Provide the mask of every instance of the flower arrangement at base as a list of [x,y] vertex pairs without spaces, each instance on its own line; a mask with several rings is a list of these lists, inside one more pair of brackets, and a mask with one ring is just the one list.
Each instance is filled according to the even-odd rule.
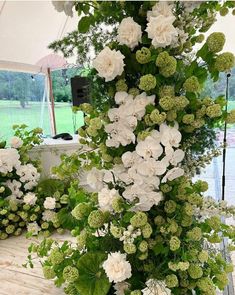
[[[222,5],[208,2],[197,2],[189,3],[177,1],[173,3],[161,2],[138,1],[129,3],[121,2],[122,12],[116,38],[101,51],[92,64],[109,92],[109,106],[100,111],[88,104],[81,105],[80,109],[86,113],[85,126],[79,129],[80,142],[84,149],[69,157],[65,157],[63,163],[53,171],[59,179],[70,180],[71,184],[68,199],[72,207],[68,215],[73,217],[74,223],[71,233],[78,240],[75,244],[68,242],[59,244],[51,239],[30,247],[29,263],[31,266],[33,253],[42,258],[43,270],[46,278],[53,279],[57,286],[64,286],[65,294],[76,295],[105,295],[196,294],[211,295],[216,294],[216,288],[223,290],[228,283],[227,274],[233,270],[232,265],[227,262],[216,246],[226,237],[231,241],[228,250],[234,249],[235,235],[235,227],[226,225],[221,219],[219,215],[234,216],[234,208],[226,206],[223,202],[217,203],[203,196],[208,187],[206,182],[200,180],[194,183],[185,167],[189,166],[192,158],[189,154],[203,155],[211,150],[210,142],[213,141],[213,132],[207,131],[233,117],[224,110],[225,103],[223,98],[201,97],[200,93],[209,73],[215,81],[221,72],[227,71],[234,66],[234,56],[230,53],[220,53],[224,44],[224,37],[220,34],[211,35],[199,51],[190,53],[198,39],[198,31],[205,32],[215,20],[215,10],[235,6],[229,2]],[[115,5],[107,2],[106,9]],[[95,25],[94,18],[89,25]],[[126,23],[126,32],[122,27]],[[78,2],[74,8],[80,7]]]

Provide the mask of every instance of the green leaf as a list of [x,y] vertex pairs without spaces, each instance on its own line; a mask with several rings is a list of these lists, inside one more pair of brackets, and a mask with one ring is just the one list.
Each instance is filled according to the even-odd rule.
[[106,258],[106,254],[97,252],[95,253],[87,253],[82,256],[78,261],[77,265],[79,272],[79,278],[76,284],[76,288],[80,294],[85,295],[104,295],[108,294],[111,285],[104,271],[101,266]]
[[93,21],[93,16],[89,15],[91,16],[85,16],[82,18],[81,19],[78,24],[78,29],[80,33],[86,33],[89,29]]
[[2,141],[1,143],[0,141],[0,148],[5,148],[6,144],[6,141]]
[[78,222],[77,221],[71,214],[68,210],[67,208],[62,208],[57,214],[58,219],[60,223],[61,224],[64,226],[62,227],[70,230],[74,229],[77,225]]

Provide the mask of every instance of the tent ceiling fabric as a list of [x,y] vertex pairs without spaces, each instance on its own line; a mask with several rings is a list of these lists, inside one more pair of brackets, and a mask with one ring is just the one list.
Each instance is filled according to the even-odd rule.
[[[66,33],[71,31],[77,28],[78,18],[75,12],[73,18],[67,16],[63,13],[58,13],[50,1],[0,1],[0,67],[4,68],[8,67],[10,69],[17,68],[17,63],[20,63],[19,68],[22,69],[24,68],[30,71],[36,72],[38,68],[33,66],[41,59],[51,53],[53,52],[47,48],[48,44],[57,39],[64,37]],[[233,28],[235,24],[235,16],[229,15],[225,17],[218,16],[218,20],[209,31],[206,35],[215,31],[220,31],[225,33],[227,40],[224,51],[232,51],[235,55],[235,44],[233,36]],[[75,57],[69,60],[71,62],[75,62]]]
[[42,58],[53,52],[46,47],[55,40],[62,37],[67,33],[77,28],[78,18],[75,12],[73,18],[67,16],[63,13],[58,13],[50,1],[0,1],[0,61],[5,61],[13,62],[10,67],[13,67],[15,63],[34,65]]

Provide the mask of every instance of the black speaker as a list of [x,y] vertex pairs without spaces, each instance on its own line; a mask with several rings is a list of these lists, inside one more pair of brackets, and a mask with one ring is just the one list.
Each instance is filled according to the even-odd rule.
[[72,100],[73,106],[78,106],[83,103],[89,103],[89,82],[88,78],[84,77],[74,76],[76,77],[71,78],[71,84],[72,96]]

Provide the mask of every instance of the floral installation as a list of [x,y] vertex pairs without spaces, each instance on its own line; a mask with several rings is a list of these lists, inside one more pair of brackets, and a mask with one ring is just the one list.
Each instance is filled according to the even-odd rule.
[[[212,98],[200,96],[203,85],[209,74],[216,82],[220,72],[228,72],[235,65],[235,59],[232,53],[226,52],[221,53],[225,42],[223,33],[212,33],[198,51],[194,51],[194,44],[203,42],[204,34],[216,20],[216,11],[225,16],[235,4],[229,1],[222,4],[212,2],[191,2],[177,1],[169,3],[165,2],[140,1],[128,3],[123,1],[116,4],[108,2],[106,8],[110,6],[110,14],[114,5],[122,5],[122,12],[116,38],[104,47],[93,61],[94,69],[104,85],[104,91],[108,91],[108,103],[102,108],[98,109],[89,104],[84,104],[79,108],[86,114],[84,127],[79,129],[80,142],[84,149],[68,157],[64,157],[61,165],[53,170],[54,176],[71,184],[68,194],[71,211],[66,213],[71,222],[71,233],[76,239],[76,243],[66,242],[60,244],[50,239],[37,244],[31,244],[28,264],[32,266],[33,255],[41,257],[45,278],[54,280],[57,287],[63,286],[66,294],[75,295],[103,295],[198,294],[211,295],[216,294],[217,289],[223,290],[228,283],[228,273],[233,272],[233,267],[220,252],[218,245],[225,236],[229,239],[228,250],[234,250],[235,228],[226,224],[221,218],[234,216],[234,208],[204,197],[208,187],[207,183],[201,180],[193,181],[187,166],[196,167],[194,162],[198,155],[202,157],[199,167],[211,159],[216,153],[215,145],[209,145],[213,140],[214,133],[209,130],[225,121],[234,122],[234,110],[227,114],[224,107],[226,103],[223,97]],[[95,11],[89,26],[95,26]],[[53,205],[50,199],[49,206]]]
[[41,143],[41,136],[42,130],[38,128],[28,131],[26,125],[17,125],[13,127],[15,134],[10,140],[8,148],[5,141],[1,143],[0,156],[0,239],[5,239],[11,235],[19,236],[25,228],[28,232],[27,236],[42,234],[46,236],[56,229],[62,233],[61,225],[58,219],[59,211],[68,204],[67,200],[68,196],[65,194],[66,190],[66,186],[54,179],[40,180],[40,166],[38,161],[32,161],[29,156],[29,152],[33,146]]

